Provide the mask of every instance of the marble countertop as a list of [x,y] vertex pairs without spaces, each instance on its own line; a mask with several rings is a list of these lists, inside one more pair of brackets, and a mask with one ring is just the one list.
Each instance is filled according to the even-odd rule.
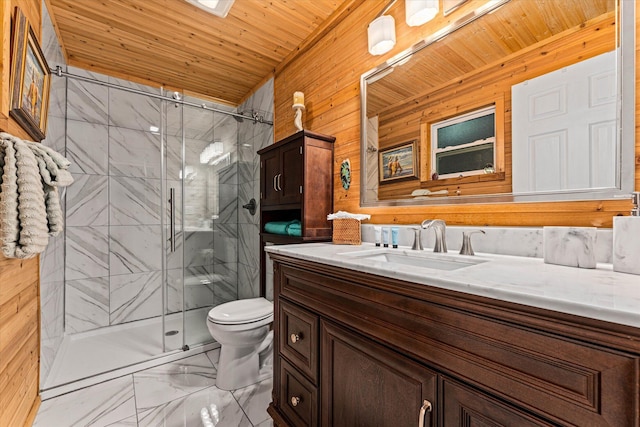
[[[355,256],[354,252],[377,249],[373,244],[365,243],[359,246],[335,245],[327,243],[266,246],[267,252],[373,274],[497,299],[616,323],[640,328],[640,276],[614,272],[611,264],[598,263],[596,269],[586,269],[547,264],[539,258],[479,253],[472,257],[462,256],[453,251],[442,255],[462,261],[467,259],[485,262],[450,271],[388,263]],[[417,253],[406,247],[388,250],[413,255]],[[429,256],[431,250],[423,250],[421,256]]]

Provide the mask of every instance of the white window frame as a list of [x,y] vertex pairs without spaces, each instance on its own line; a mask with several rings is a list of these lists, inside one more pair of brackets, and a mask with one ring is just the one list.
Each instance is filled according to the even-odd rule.
[[[492,164],[495,171],[496,163],[496,131],[497,127],[496,118],[496,104],[491,104],[493,105],[466,113],[438,122],[431,124],[431,163],[433,172],[437,172],[437,164],[436,162],[437,154],[444,153],[453,153],[457,151],[463,151],[475,147],[491,143],[493,144],[493,160]],[[494,136],[484,139],[474,141],[470,143],[442,148],[438,148],[438,129],[481,117],[485,116],[494,114]],[[438,179],[477,175],[487,173],[484,168],[471,171],[464,171],[439,175]]]

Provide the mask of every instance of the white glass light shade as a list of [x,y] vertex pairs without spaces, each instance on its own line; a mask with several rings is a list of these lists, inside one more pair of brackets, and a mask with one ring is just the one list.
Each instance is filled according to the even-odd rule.
[[409,26],[419,26],[429,21],[435,17],[439,10],[439,0],[405,0],[406,22]]
[[396,42],[395,29],[395,22],[393,16],[382,15],[370,23],[368,27],[368,46],[369,52],[373,55],[381,55],[389,51],[394,47]]
[[208,12],[218,16],[224,18],[226,17],[235,0],[185,0]]
[[207,7],[211,9],[216,9],[217,5],[218,7],[219,0],[199,0],[197,1],[206,7]]

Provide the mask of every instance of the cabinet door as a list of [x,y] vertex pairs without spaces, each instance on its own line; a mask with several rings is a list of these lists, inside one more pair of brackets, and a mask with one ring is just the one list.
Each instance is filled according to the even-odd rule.
[[424,415],[424,426],[434,426],[436,422],[436,391],[437,377],[435,373],[410,359],[368,339],[362,338],[347,330],[327,322],[321,321],[321,349],[322,353],[321,390],[322,426],[329,427],[365,426],[370,427],[415,427],[419,425],[420,411],[426,399],[431,407]]
[[281,179],[278,174],[281,174],[280,167],[280,158],[278,150],[274,150],[262,155],[260,160],[261,162],[260,178],[261,186],[261,204],[264,206],[279,204],[279,199],[278,180]]
[[449,379],[443,379],[442,396],[443,405],[442,422],[443,427],[484,426],[516,426],[520,427],[549,426],[553,425],[490,397]]
[[280,202],[282,204],[300,203],[302,198],[301,188],[303,184],[303,164],[304,157],[302,153],[302,140],[290,143],[280,149],[281,157],[282,178],[280,184],[281,190],[279,194]]

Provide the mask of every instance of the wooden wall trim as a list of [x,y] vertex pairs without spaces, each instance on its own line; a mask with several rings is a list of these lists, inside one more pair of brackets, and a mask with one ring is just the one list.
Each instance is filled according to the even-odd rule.
[[[275,90],[274,135],[277,141],[295,132],[291,99],[293,91],[304,91],[307,105],[303,117],[304,127],[313,131],[336,136],[334,160],[334,209],[372,214],[371,223],[392,223],[405,224],[420,223],[423,219],[438,217],[452,224],[522,226],[562,225],[612,227],[612,217],[618,215],[628,215],[632,206],[630,200],[609,200],[566,202],[446,205],[415,207],[360,207],[360,113],[359,80],[361,75],[380,63],[396,55],[448,23],[467,13],[478,2],[468,2],[447,17],[439,17],[421,27],[409,28],[404,21],[404,2],[397,2],[389,11],[396,23],[397,46],[384,56],[371,56],[367,50],[367,26],[379,12],[380,2],[364,2],[360,4],[316,43],[278,66],[274,84]],[[350,159],[352,170],[352,182],[349,190],[344,190],[340,184],[339,166],[346,157]],[[640,120],[636,120],[636,188],[640,190]],[[640,80],[636,76],[636,112],[640,107]],[[636,13],[636,28],[640,28],[640,24]],[[637,46],[636,61],[640,54]]]
[[30,427],[32,426],[34,422],[41,404],[41,399],[39,395],[34,401],[32,406],[26,419],[25,422],[24,426],[26,427]]

